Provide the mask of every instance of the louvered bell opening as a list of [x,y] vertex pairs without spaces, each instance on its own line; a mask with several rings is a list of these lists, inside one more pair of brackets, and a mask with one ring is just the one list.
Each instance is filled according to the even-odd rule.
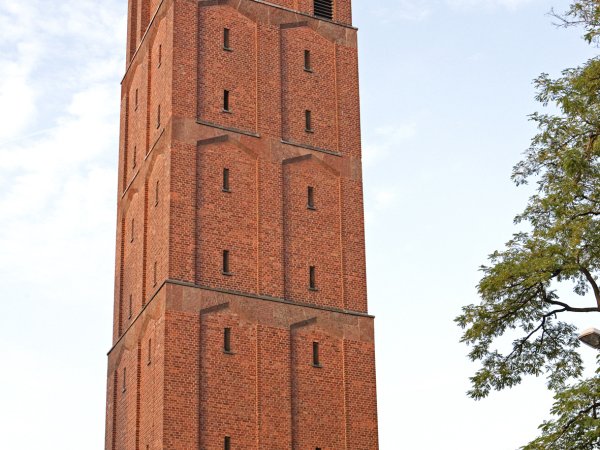
[[333,18],[333,0],[314,0],[314,16],[330,20],[334,19]]

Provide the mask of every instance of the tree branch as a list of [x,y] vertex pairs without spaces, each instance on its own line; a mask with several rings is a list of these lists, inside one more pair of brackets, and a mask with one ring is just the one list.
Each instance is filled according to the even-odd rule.
[[588,407],[583,409],[576,413],[576,415],[565,424],[561,433],[554,442],[556,442],[562,437],[573,424],[577,420],[583,415],[587,414],[593,411],[595,414],[596,409],[600,407],[600,402],[596,402]]
[[591,211],[587,211],[572,215],[569,218],[569,220],[573,220],[580,217],[592,216],[596,216],[600,215],[600,211],[599,211],[589,210]]
[[587,268],[580,266],[580,270],[585,276],[588,281],[592,287],[595,297],[598,308],[600,308],[600,290],[598,286],[593,277]]
[[600,312],[600,307],[585,307],[587,308],[572,307],[565,303],[556,300],[544,299],[543,301],[546,303],[561,307],[564,309],[552,311],[554,313],[558,313],[567,311],[568,312],[579,312],[583,313],[592,312]]

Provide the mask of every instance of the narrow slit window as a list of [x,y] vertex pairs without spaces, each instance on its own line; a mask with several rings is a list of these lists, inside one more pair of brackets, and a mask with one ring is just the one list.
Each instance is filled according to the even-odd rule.
[[228,112],[230,112],[230,93],[228,90],[224,90],[223,95],[223,111]]
[[312,209],[312,210],[316,209],[315,205],[314,192],[314,187],[310,186],[307,189],[307,205],[308,209]]
[[161,105],[158,105],[157,112],[157,123],[156,128],[159,128],[161,125]]
[[137,146],[134,146],[133,150],[132,161],[132,168],[134,168],[135,169],[137,165]]
[[310,266],[309,271],[309,289],[312,290],[316,290],[316,270],[315,266]]
[[134,100],[135,110],[139,109],[138,108],[139,92],[137,88],[135,90],[135,102]]
[[158,67],[160,67],[162,63],[162,44],[159,44],[158,51]]
[[157,263],[155,260],[153,267],[153,285],[156,286],[157,284]]
[[222,259],[222,270],[223,274],[230,274],[230,254],[229,250],[223,250]]
[[225,436],[224,441],[224,450],[231,450],[231,438],[229,436]]
[[311,54],[310,50],[305,50],[304,53],[304,70],[310,72],[312,72],[311,61]]
[[319,367],[321,366],[320,362],[319,353],[319,343],[317,342],[313,342],[313,365],[317,367]]
[[122,387],[122,391],[125,392],[126,390],[126,368],[123,368],[123,376]]
[[159,202],[159,181],[156,181],[155,192],[155,206],[158,206]]
[[135,221],[132,217],[131,224],[131,232],[130,241],[132,242],[134,241],[135,231]]
[[223,171],[223,179],[222,190],[225,192],[230,192],[230,171],[228,168],[224,168]]
[[231,50],[230,43],[230,29],[226,28],[224,28],[223,33],[223,48],[226,50]]
[[224,341],[223,346],[224,352],[230,353],[231,351],[231,328],[224,328]]
[[128,318],[131,319],[132,315],[132,295],[131,293],[129,297],[128,310]]
[[313,131],[312,126],[312,112],[309,110],[305,110],[305,131],[310,132],[312,132]]
[[314,15],[317,17],[329,20],[333,20],[333,0],[314,0]]
[[147,364],[150,365],[151,365],[152,359],[152,341],[150,338],[148,341],[148,345]]

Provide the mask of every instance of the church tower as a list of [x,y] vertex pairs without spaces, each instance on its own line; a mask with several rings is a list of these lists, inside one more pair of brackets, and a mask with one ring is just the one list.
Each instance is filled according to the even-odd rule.
[[350,0],[128,0],[127,67],[122,81],[113,345],[108,354],[106,450],[371,450],[378,449],[373,318],[367,312],[357,51],[357,31],[352,25]]

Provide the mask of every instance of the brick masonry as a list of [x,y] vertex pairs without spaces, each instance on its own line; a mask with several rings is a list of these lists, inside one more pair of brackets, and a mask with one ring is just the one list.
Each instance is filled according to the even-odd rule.
[[[225,436],[230,436],[232,449],[378,449],[373,321],[367,312],[356,31],[351,25],[351,0],[334,0],[334,20],[320,20],[312,16],[312,0],[129,0],[126,72],[122,82],[122,90],[113,346],[108,355],[106,450],[195,449],[223,449]],[[224,352],[224,328],[231,328],[231,352]],[[229,273],[223,273],[223,250],[229,251]],[[313,343],[318,343],[320,366],[313,365]],[[223,46],[223,28],[230,29],[230,48]],[[315,267],[315,289],[309,288],[309,267]],[[304,50],[310,51],[311,68],[304,70]],[[223,111],[223,91],[229,91],[229,111]],[[223,169],[229,171],[229,189],[223,189]],[[305,113],[311,111],[312,130],[306,130]],[[308,186],[314,191],[314,206],[308,207]]]

